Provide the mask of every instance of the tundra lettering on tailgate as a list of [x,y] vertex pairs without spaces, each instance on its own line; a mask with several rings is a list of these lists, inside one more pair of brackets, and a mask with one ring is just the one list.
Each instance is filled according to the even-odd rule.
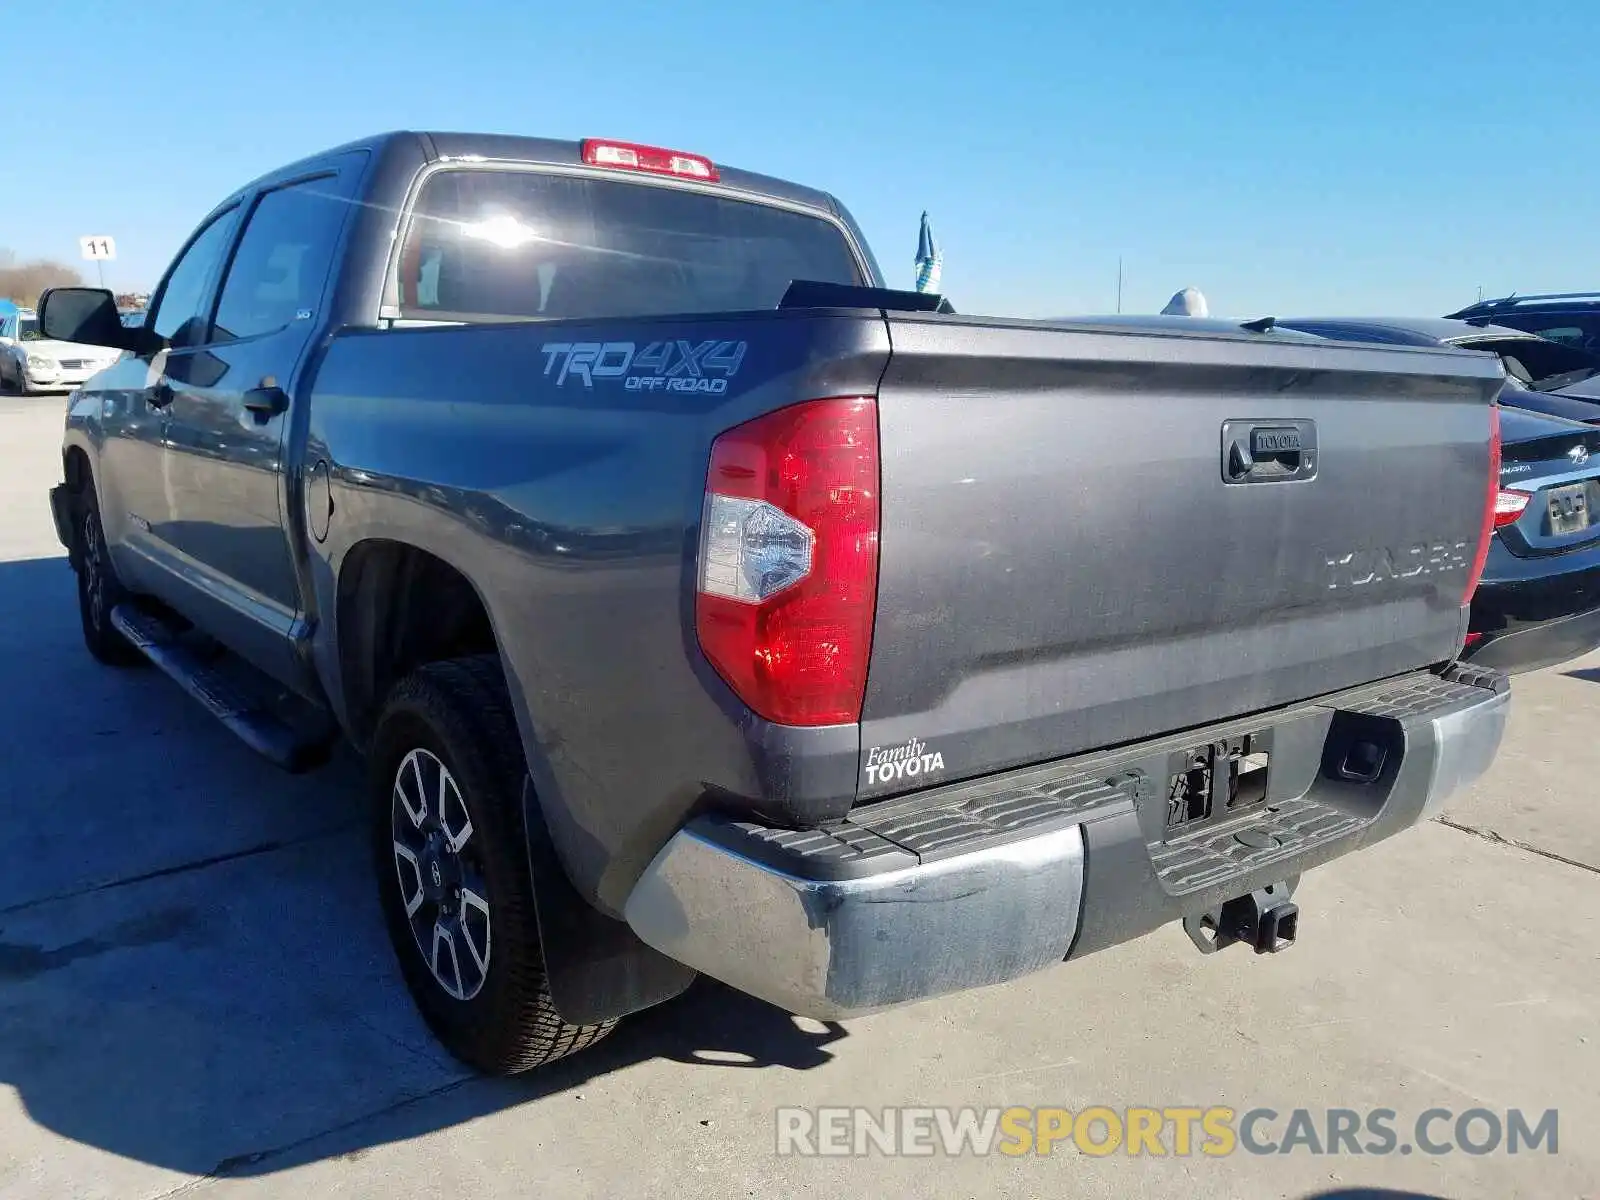
[[1358,587],[1389,580],[1466,570],[1469,558],[1467,542],[1419,543],[1402,547],[1381,547],[1355,550],[1327,560],[1327,586],[1331,589]]
[[580,380],[585,388],[592,389],[597,381],[620,380],[629,391],[654,390],[724,393],[742,365],[748,342],[710,339],[696,343],[682,339],[649,342],[641,349],[632,341],[546,343],[539,348],[545,359],[544,377],[554,374],[556,386],[563,386],[572,378]]

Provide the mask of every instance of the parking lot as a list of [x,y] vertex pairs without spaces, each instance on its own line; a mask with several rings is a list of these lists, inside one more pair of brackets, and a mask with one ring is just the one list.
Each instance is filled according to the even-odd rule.
[[[0,1197],[278,1196],[532,1195],[1315,1196],[1368,1185],[1433,1197],[1600,1196],[1600,822],[1600,655],[1517,680],[1509,741],[1493,771],[1440,820],[1308,877],[1301,889],[1301,943],[1284,956],[1197,955],[1178,928],[996,991],[967,994],[834,1027],[798,1020],[711,984],[630,1022],[598,1049],[517,1082],[470,1079],[435,1046],[408,1002],[383,935],[369,875],[353,759],[300,778],[275,773],[155,671],[119,673],[94,665],[81,646],[70,576],[51,527],[44,491],[58,478],[61,396],[0,399],[0,769],[7,850],[0,864]],[[1397,1109],[1404,1119],[1428,1108],[1559,1111],[1559,1151],[1492,1155],[1089,1157],[1072,1150],[1013,1158],[804,1158],[774,1154],[774,1108],[825,1105],[1110,1105]]]

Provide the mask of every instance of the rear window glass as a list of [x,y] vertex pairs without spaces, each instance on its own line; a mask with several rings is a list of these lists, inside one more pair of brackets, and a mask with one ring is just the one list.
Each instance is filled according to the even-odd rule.
[[1548,313],[1508,311],[1493,315],[1494,323],[1535,333],[1541,337],[1593,353],[1600,353],[1600,312],[1576,313]]
[[1593,353],[1600,353],[1600,314],[1586,320],[1581,318],[1575,321],[1569,318],[1560,325],[1534,324],[1531,329],[1541,337]]
[[1373,325],[1361,325],[1351,326],[1313,322],[1280,323],[1280,327],[1287,328],[1329,339],[1381,344],[1419,346],[1438,345],[1437,339],[1419,333]]
[[1512,378],[1540,388],[1574,382],[1580,377],[1586,378],[1600,370],[1600,357],[1569,345],[1537,338],[1490,337],[1474,339],[1461,339],[1456,343],[1467,348],[1492,352],[1501,356]]
[[579,318],[774,309],[794,279],[858,285],[862,280],[845,235],[829,221],[768,205],[642,183],[522,171],[463,169],[438,172],[423,185],[402,251],[399,272],[400,305],[403,316],[469,320],[475,317]]

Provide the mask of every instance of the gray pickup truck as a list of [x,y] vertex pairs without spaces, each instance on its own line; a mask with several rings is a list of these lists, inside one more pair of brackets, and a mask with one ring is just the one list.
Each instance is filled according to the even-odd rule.
[[1492,524],[1501,368],[1492,357],[1446,350],[1337,344],[1256,324],[1154,318],[1047,323],[959,316],[940,299],[888,290],[857,226],[832,196],[674,151],[614,142],[397,132],[325,152],[246,185],[207,215],[156,289],[145,324],[125,329],[108,292],[58,288],[39,304],[46,336],[118,347],[123,357],[70,395],[54,517],[74,570],[87,648],[107,664],[156,663],[262,754],[291,769],[311,768],[343,737],[367,758],[377,883],[400,967],[422,1013],[453,1054],[487,1072],[524,1070],[592,1043],[624,1015],[680,994],[700,971],[798,1014],[834,1018],[1003,981],[1181,922],[1200,948],[1282,949],[1297,937],[1300,874],[1422,820],[1495,757],[1510,699],[1503,677],[1457,663]]

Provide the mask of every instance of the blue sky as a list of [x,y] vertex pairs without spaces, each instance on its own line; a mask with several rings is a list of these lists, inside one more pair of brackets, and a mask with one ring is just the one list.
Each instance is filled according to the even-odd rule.
[[4,78],[13,119],[0,123],[0,243],[21,255],[76,259],[78,234],[112,234],[120,246],[108,283],[149,287],[198,217],[233,187],[282,162],[363,134],[400,127],[617,137],[675,147],[834,190],[859,218],[893,284],[910,286],[919,212],[929,210],[945,255],[944,287],[962,311],[1038,315],[1111,311],[1119,253],[1125,259],[1124,309],[1154,312],[1178,286],[1199,285],[1222,316],[1322,312],[1438,314],[1487,292],[1600,289],[1600,120],[1593,92],[1600,5],[1360,0],[1309,4],[1009,3],[680,0],[672,4],[475,0],[243,4],[69,0],[30,6],[25,43],[60,53],[9,54]]

